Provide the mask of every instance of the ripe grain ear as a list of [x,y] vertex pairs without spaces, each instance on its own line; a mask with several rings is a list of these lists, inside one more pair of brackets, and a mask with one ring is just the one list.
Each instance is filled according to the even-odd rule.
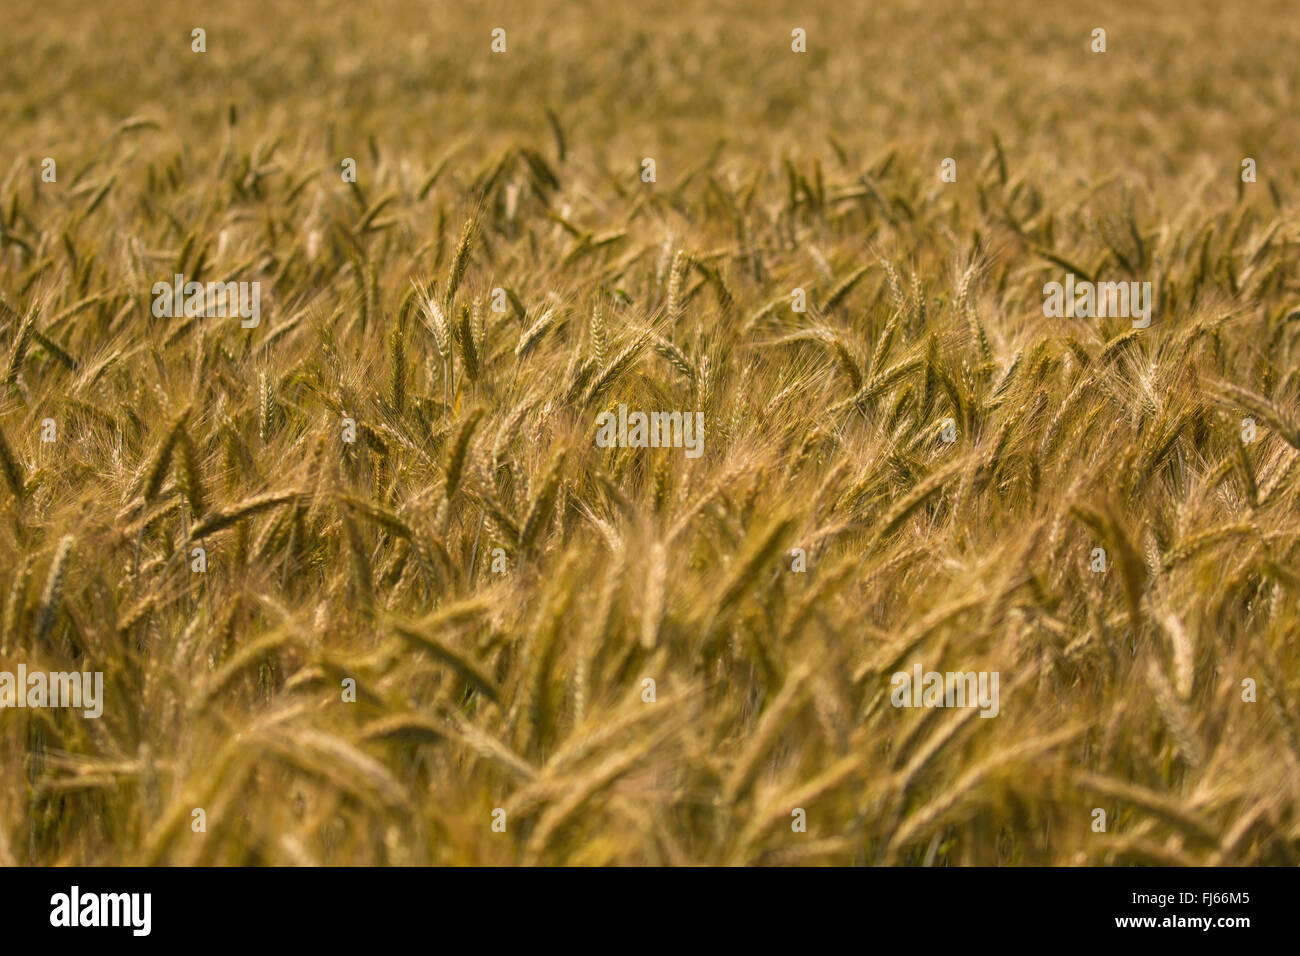
[[24,497],[24,473],[21,465],[11,449],[3,430],[0,428],[0,468],[3,472],[6,484],[14,498],[21,502]]
[[174,448],[182,433],[192,409],[187,406],[175,418],[172,424],[158,445],[146,471],[146,478],[142,497],[147,501],[153,501],[160,490],[170,465]]

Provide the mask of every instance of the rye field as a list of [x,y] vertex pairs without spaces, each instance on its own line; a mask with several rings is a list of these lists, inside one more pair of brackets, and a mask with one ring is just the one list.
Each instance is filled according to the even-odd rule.
[[[134,0],[51,3],[0,15],[0,865],[1300,865],[1300,428],[1300,17],[1289,0],[1103,2],[711,2],[227,3],[201,10]],[[18,680],[21,673],[84,675],[82,707]]]

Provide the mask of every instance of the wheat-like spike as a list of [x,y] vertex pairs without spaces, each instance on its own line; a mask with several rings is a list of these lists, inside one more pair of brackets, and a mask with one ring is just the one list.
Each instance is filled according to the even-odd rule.
[[1134,344],[1141,336],[1141,330],[1135,329],[1129,329],[1107,343],[1099,358],[1099,365],[1105,365],[1117,357],[1130,345]]
[[1020,349],[1016,353],[1010,364],[994,389],[992,395],[994,399],[1000,398],[1015,379],[1017,373],[1020,369],[1024,354],[1024,350]]
[[449,358],[451,351],[451,333],[450,326],[443,309],[433,297],[426,297],[423,302],[427,327],[431,330],[439,356],[445,361]]
[[431,652],[436,657],[453,668],[461,678],[478,689],[488,699],[494,702],[501,702],[501,691],[487,670],[474,660],[468,652],[458,647],[443,634],[437,632],[441,629],[438,625],[425,622],[392,621],[391,626],[394,632],[417,647]]
[[187,431],[181,430],[180,437],[179,483],[188,502],[191,512],[195,518],[201,518],[205,509],[206,498],[203,487],[197,447]]
[[244,519],[266,510],[278,507],[299,500],[302,496],[302,492],[297,490],[282,492],[272,492],[248,498],[227,509],[210,514],[204,519],[196,524],[191,531],[191,538],[198,539],[226,529]]
[[16,379],[24,363],[29,345],[33,335],[38,310],[34,308],[28,312],[21,325],[15,338],[6,374],[6,383],[12,384]]
[[414,713],[402,713],[378,718],[363,726],[358,734],[358,739],[363,742],[384,741],[396,741],[418,743],[431,743],[447,740],[448,736],[446,725],[440,721],[422,714]]
[[362,296],[366,311],[366,319],[363,323],[363,329],[367,329],[369,317],[373,316],[380,307],[377,270],[373,259],[366,258],[364,269],[364,287],[362,291]]
[[35,554],[28,554],[23,559],[13,575],[5,606],[3,632],[0,636],[0,655],[8,655],[17,632],[34,568]]
[[[927,304],[919,277],[914,271],[911,275],[911,292],[913,300],[913,327],[919,330],[924,329],[927,316]],[[897,314],[901,315],[902,309],[896,309]]]
[[38,639],[44,639],[51,629],[61,602],[69,563],[73,550],[75,540],[72,535],[65,535],[60,540],[48,573],[36,622],[36,631]]
[[593,358],[598,366],[603,366],[605,361],[607,341],[607,330],[604,315],[599,302],[593,306],[589,327],[589,334]]
[[1161,819],[1191,839],[1217,846],[1218,840],[1214,831],[1201,817],[1195,807],[1189,805],[1183,800],[1157,793],[1140,785],[1080,769],[1074,773],[1074,783],[1084,790],[1130,803]]
[[406,373],[405,341],[400,322],[395,322],[390,334],[389,353],[390,378],[388,399],[393,410],[399,415],[404,411],[406,392],[405,378]]
[[719,612],[725,611],[748,591],[756,587],[761,575],[765,579],[775,555],[779,553],[786,538],[794,526],[794,522],[788,518],[783,518],[770,523],[762,533],[756,536],[744,555],[738,558],[730,569],[726,580],[712,605]]
[[640,634],[640,642],[643,649],[652,650],[657,643],[665,604],[667,577],[667,552],[663,541],[656,541],[652,546],[650,551]]
[[1292,453],[1283,465],[1277,468],[1268,480],[1259,489],[1259,501],[1264,504],[1270,504],[1275,494],[1280,490],[1287,487],[1286,483],[1300,463],[1300,454]]
[[655,350],[662,356],[681,374],[687,378],[690,383],[695,384],[696,369],[686,354],[678,347],[670,341],[662,337],[655,337]]
[[950,811],[960,800],[986,780],[994,770],[1023,761],[1027,762],[1040,755],[1056,749],[1079,735],[1079,729],[1068,727],[1002,749],[973,767],[926,805],[913,811],[893,834],[884,853],[883,864],[894,864],[901,849]]
[[780,691],[763,712],[762,720],[745,746],[728,776],[723,789],[729,803],[734,804],[748,796],[761,769],[761,760],[775,742],[776,738],[792,720],[807,698],[807,684],[812,673],[808,665],[801,665],[785,678]]
[[963,458],[955,460],[936,470],[919,483],[893,506],[882,519],[876,540],[882,540],[887,537],[932,496],[937,493],[955,476],[966,468],[969,462]]
[[670,329],[675,329],[682,316],[682,289],[690,263],[689,257],[684,250],[679,249],[675,255],[670,275],[666,307],[667,324]]
[[[461,716],[455,711],[446,711],[444,717],[457,740],[470,748],[481,757],[491,762],[519,781],[529,783],[537,777],[537,769],[525,759],[517,754],[504,744]],[[479,686],[486,696],[488,691],[486,686]]]
[[374,606],[373,574],[366,544],[355,521],[350,514],[344,513],[342,518],[351,564],[354,592],[363,613],[369,614],[373,612]]
[[753,815],[738,839],[738,844],[742,851],[750,850],[779,824],[789,819],[791,808],[809,805],[822,796],[842,786],[863,772],[866,757],[859,753],[851,753],[828,766],[823,772],[804,785],[774,796]]
[[472,245],[477,229],[477,219],[471,218],[465,222],[449,271],[446,294],[446,308],[450,311],[452,307],[456,294],[467,269]]
[[1222,404],[1233,406],[1238,405],[1258,416],[1273,428],[1293,448],[1300,449],[1300,428],[1279,405],[1265,397],[1244,387],[1231,382],[1219,380],[1207,383],[1206,388],[1211,395]]
[[150,502],[156,497],[161,488],[171,462],[172,454],[176,443],[185,426],[192,409],[187,406],[176,417],[172,425],[157,448],[146,472],[146,478],[143,493],[144,500]]
[[706,411],[710,409],[713,387],[713,379],[710,358],[706,352],[700,359],[696,380],[697,391],[699,408]]
[[272,432],[274,408],[274,401],[269,376],[263,370],[259,375],[259,440],[264,445],[268,444]]
[[4,434],[3,429],[0,429],[0,470],[3,470],[6,484],[16,500],[22,501],[24,495],[25,481],[23,468],[14,454]]
[[873,378],[879,374],[892,348],[896,332],[902,313],[898,310],[893,310],[880,335],[872,354],[868,371]]
[[586,390],[584,401],[589,404],[603,394],[626,370],[632,366],[650,337],[650,333],[644,332],[617,354],[605,368],[599,373]]
[[1259,532],[1255,524],[1247,522],[1239,522],[1205,530],[1189,537],[1183,541],[1167,555],[1164,561],[1166,568],[1171,568],[1211,545],[1230,538],[1253,536]]
[[1091,373],[1081,378],[1064,400],[1053,417],[1044,435],[1040,449],[1040,455],[1045,457],[1054,450],[1063,432],[1063,428],[1069,421],[1069,414],[1097,380],[1097,375]]
[[544,476],[539,491],[532,501],[519,537],[519,547],[525,551],[532,545],[549,520],[556,498],[564,456],[562,452],[553,459]]
[[409,812],[409,801],[401,784],[381,762],[363,753],[341,738],[315,729],[274,727],[262,731],[258,739],[290,765],[314,777],[328,781],[336,791],[349,795],[378,812]]
[[522,360],[540,341],[556,320],[557,314],[554,310],[548,308],[539,319],[535,322],[525,331],[521,335],[515,350],[516,359]]
[[977,344],[981,361],[988,362],[992,357],[992,351],[984,328],[977,315],[970,294],[970,289],[976,266],[973,260],[960,278],[956,301],[956,309],[959,315],[963,316]]
[[1148,662],[1146,678],[1163,721],[1173,736],[1178,750],[1192,767],[1202,765],[1203,758],[1193,727],[1191,716],[1183,702],[1179,698],[1155,659]]
[[822,310],[827,313],[832,312],[852,291],[869,270],[869,266],[864,265],[857,269],[838,284],[828,295],[822,306]]
[[485,315],[479,302],[475,301],[473,305],[473,336],[476,352],[484,362],[487,358],[487,325]]
[[479,374],[479,354],[476,342],[469,305],[462,305],[460,320],[460,334],[465,370],[471,381],[477,381]]
[[1183,623],[1173,611],[1166,611],[1160,618],[1160,622],[1169,636],[1169,640],[1174,650],[1174,688],[1180,698],[1185,701],[1192,696],[1192,683],[1196,675],[1196,646],[1187,635],[1187,628],[1183,627]]
[[696,269],[701,272],[714,290],[718,303],[720,315],[725,319],[729,319],[734,309],[735,299],[717,267],[705,262],[697,262]]
[[578,813],[593,797],[632,770],[666,738],[677,731],[670,722],[665,722],[621,752],[613,754],[588,773],[573,783],[563,800],[551,806],[539,821],[529,840],[527,851],[530,860],[534,860],[548,848],[561,828]]
[[67,368],[73,371],[77,369],[78,363],[67,351],[39,330],[33,329],[32,334],[35,339],[46,351]]
[[450,452],[446,472],[445,495],[446,501],[451,501],[460,482],[473,434],[484,414],[484,410],[480,408],[475,410],[463,420],[457,433]]
[[831,346],[841,370],[849,381],[852,390],[855,394],[863,385],[863,372],[857,360],[841,336],[827,329],[824,340]]
[[905,306],[905,299],[899,274],[893,264],[887,259],[882,257],[880,261],[886,274],[890,293],[895,309],[901,312]]

